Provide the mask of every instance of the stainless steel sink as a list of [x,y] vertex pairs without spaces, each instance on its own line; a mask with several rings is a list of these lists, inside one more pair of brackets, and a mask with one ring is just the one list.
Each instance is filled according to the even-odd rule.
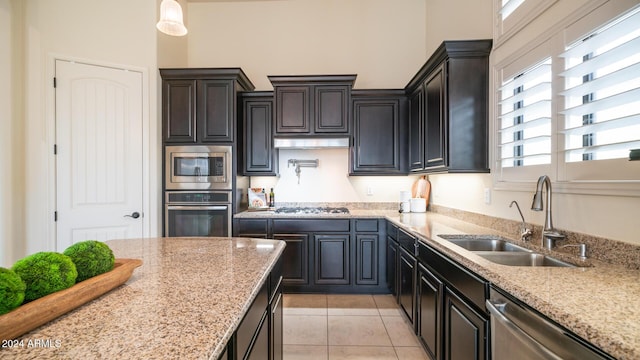
[[519,266],[536,267],[541,266],[564,267],[577,267],[574,265],[542,254],[536,253],[526,248],[511,243],[500,237],[491,235],[438,235],[442,238],[456,245],[473,252],[477,255],[495,263],[510,266]]
[[564,267],[576,267],[575,265],[541,254],[531,252],[527,253],[521,252],[502,252],[483,251],[479,252],[475,252],[477,255],[495,263],[511,266],[522,266],[537,267],[541,266]]
[[531,250],[525,248],[511,243],[496,236],[491,236],[459,235],[440,235],[440,237],[456,245],[471,251],[510,252],[530,252]]

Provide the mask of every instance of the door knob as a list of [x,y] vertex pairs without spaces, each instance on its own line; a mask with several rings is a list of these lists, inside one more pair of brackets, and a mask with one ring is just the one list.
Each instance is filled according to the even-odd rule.
[[135,219],[139,218],[140,217],[140,213],[136,212],[131,213],[133,214],[128,215],[124,215],[124,217],[131,217]]

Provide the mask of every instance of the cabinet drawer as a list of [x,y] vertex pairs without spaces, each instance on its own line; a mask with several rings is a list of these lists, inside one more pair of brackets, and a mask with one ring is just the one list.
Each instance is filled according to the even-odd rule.
[[257,234],[262,234],[266,235],[268,231],[267,230],[267,226],[268,222],[267,219],[238,219],[238,235]]
[[387,236],[397,241],[398,235],[398,227],[394,224],[389,221],[387,221],[386,224],[386,228]]
[[241,355],[237,358],[243,358],[248,349],[255,334],[258,329],[264,314],[268,306],[268,297],[267,282],[262,287],[238,328],[237,333],[236,349],[238,354]]
[[401,247],[407,250],[410,254],[415,255],[415,244],[416,238],[404,231],[405,230],[399,229],[398,234],[397,240]]
[[283,256],[281,256],[274,266],[269,276],[270,289],[269,292],[269,301],[271,302],[276,294],[276,290],[281,286],[283,270]]
[[356,219],[355,222],[355,228],[356,232],[378,232],[378,220],[376,219]]
[[487,281],[472,273],[453,262],[423,243],[419,243],[418,254],[418,260],[426,266],[440,275],[445,281],[473,303],[479,309],[485,312],[485,301],[488,297],[489,285]]
[[307,232],[350,232],[350,219],[273,219],[273,233]]

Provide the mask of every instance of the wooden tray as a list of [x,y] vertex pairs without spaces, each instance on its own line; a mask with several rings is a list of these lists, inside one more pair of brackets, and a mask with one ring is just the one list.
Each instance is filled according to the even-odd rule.
[[102,295],[124,283],[130,278],[135,268],[142,265],[142,259],[115,259],[114,269],[106,273],[85,280],[67,289],[56,292],[22,305],[10,312],[0,316],[0,340],[6,340],[14,339]]

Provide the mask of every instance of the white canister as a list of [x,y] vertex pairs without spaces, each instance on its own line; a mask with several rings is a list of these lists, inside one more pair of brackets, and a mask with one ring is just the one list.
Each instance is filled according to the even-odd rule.
[[410,201],[410,208],[411,212],[426,212],[426,199],[422,198],[411,198]]
[[399,200],[400,204],[399,205],[399,209],[401,213],[406,213],[410,212],[410,204],[411,192],[409,191],[400,191],[399,194]]

